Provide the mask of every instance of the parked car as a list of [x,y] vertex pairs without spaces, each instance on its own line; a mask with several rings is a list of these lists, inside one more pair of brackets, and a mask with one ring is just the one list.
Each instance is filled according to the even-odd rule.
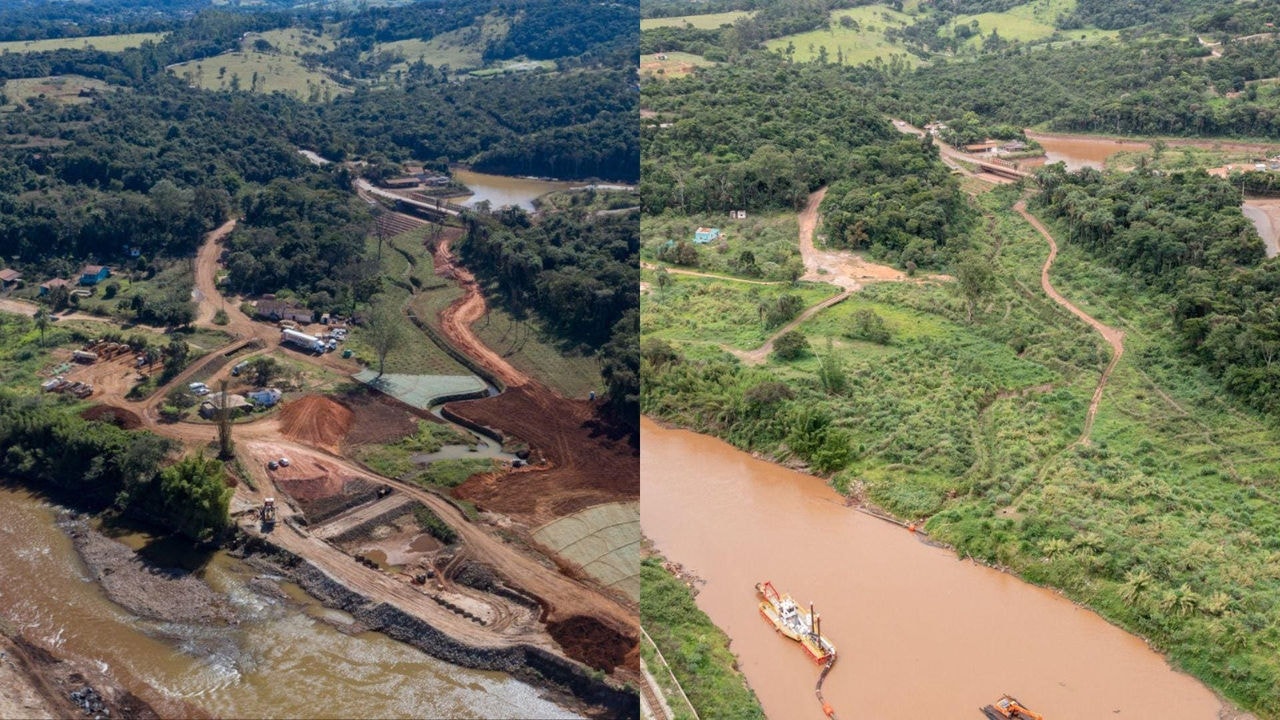
[[279,466],[276,460],[271,460],[268,464],[268,470],[277,470]]
[[280,466],[287,467],[290,465],[290,460],[286,457],[281,457],[278,462]]

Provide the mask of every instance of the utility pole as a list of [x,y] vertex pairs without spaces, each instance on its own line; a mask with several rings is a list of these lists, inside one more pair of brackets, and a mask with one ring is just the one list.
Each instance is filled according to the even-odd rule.
[[232,458],[234,449],[231,434],[231,420],[227,395],[228,381],[224,378],[220,383],[220,398],[215,409],[221,459],[228,460]]

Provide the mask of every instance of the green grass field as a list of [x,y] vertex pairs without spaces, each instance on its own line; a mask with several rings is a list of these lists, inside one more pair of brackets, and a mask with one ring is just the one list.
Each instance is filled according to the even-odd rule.
[[[642,238],[641,255],[642,261],[659,263],[659,249],[669,241],[682,239],[691,242],[697,228],[706,226],[720,228],[723,232],[721,239],[714,242],[695,246],[698,258],[697,271],[764,281],[790,281],[796,272],[804,272],[797,243],[798,225],[794,212],[768,215],[753,215],[744,220],[732,220],[719,216],[646,216],[641,219]],[[744,253],[751,253],[744,259]]]
[[977,22],[979,34],[972,37],[964,44],[969,48],[979,48],[983,38],[995,31],[1005,40],[1027,42],[1042,40],[1056,35],[1066,42],[1089,41],[1118,36],[1118,31],[1107,31],[1090,28],[1059,32],[1054,26],[1058,17],[1075,10],[1076,0],[1034,0],[1005,12],[956,16],[952,24],[941,32],[953,32],[952,28]]
[[108,52],[115,52],[140,46],[147,41],[158,42],[164,38],[165,33],[134,33],[129,34],[23,41],[0,42],[0,52],[25,53],[49,51],[70,48],[90,48]]
[[92,98],[80,95],[82,90],[93,91],[104,91],[112,86],[103,81],[78,75],[72,74],[31,78],[17,78],[0,82],[0,88],[10,104],[27,104],[30,100],[41,96],[65,104],[79,104],[91,102]]
[[882,5],[872,5],[833,12],[828,27],[799,34],[780,37],[767,41],[766,46],[770,51],[783,52],[790,46],[794,47],[794,59],[803,62],[818,59],[824,46],[829,62],[853,65],[874,61],[877,57],[887,62],[893,56],[900,56],[910,67],[919,64],[919,59],[909,53],[901,46],[890,42],[884,33],[886,29],[904,27],[915,22],[911,16]]
[[641,19],[641,30],[663,27],[683,27],[687,24],[700,29],[715,29],[727,24],[732,24],[740,18],[751,16],[752,12],[740,11],[719,13],[660,18]]
[[788,294],[800,296],[806,309],[837,293],[833,285],[806,283],[793,287],[786,285],[755,285],[726,280],[719,280],[672,274],[670,285],[664,289],[658,289],[650,273],[646,273],[645,280],[653,286],[653,291],[642,298],[642,322],[645,335],[679,343],[693,354],[721,355],[725,348],[752,350],[762,345],[778,328],[765,326],[758,306],[775,302],[780,295]]
[[[657,646],[700,718],[733,718],[737,720],[763,720],[764,714],[755,695],[739,671],[727,637],[695,603],[693,595],[683,582],[665,571],[661,556],[644,557],[641,566],[640,612],[641,624]],[[652,646],[642,641],[642,656],[667,696],[676,718],[685,719],[693,717],[677,693]]]
[[479,24],[447,32],[425,40],[415,38],[377,44],[365,54],[366,58],[381,54],[391,54],[402,59],[388,68],[387,75],[393,77],[420,59],[427,64],[435,66],[447,65],[454,71],[484,68],[483,49],[492,41],[505,37],[510,28],[509,19],[492,13],[482,19]]
[[286,28],[257,33],[246,33],[241,45],[243,51],[252,51],[257,40],[264,40],[271,44],[279,54],[297,57],[313,54],[329,52],[335,48],[337,43],[334,37],[326,34],[319,34],[299,28]]
[[564,354],[554,341],[547,338],[534,318],[518,322],[509,313],[489,302],[487,315],[472,326],[479,339],[518,369],[534,377],[566,397],[585,398],[590,391],[603,392],[600,375],[600,362],[594,355]]
[[318,71],[308,70],[297,57],[276,53],[246,52],[240,51],[174,65],[169,71],[195,86],[210,90],[226,90],[236,88],[264,93],[280,91],[305,100],[321,101],[350,91]]

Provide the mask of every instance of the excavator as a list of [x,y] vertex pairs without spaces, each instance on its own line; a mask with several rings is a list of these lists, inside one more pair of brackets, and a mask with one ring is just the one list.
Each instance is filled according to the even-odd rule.
[[1044,720],[1042,715],[1026,708],[1015,698],[1005,693],[994,704],[986,706],[980,709],[989,720]]
[[272,497],[267,497],[260,511],[260,517],[262,528],[264,532],[270,532],[276,521],[276,510],[275,499]]

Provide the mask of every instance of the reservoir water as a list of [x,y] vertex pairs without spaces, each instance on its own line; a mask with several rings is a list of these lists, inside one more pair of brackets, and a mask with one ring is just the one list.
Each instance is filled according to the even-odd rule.
[[840,658],[822,689],[840,717],[860,720],[979,719],[978,708],[1008,691],[1048,718],[1068,720],[1132,719],[1217,720],[1221,702],[1194,678],[1176,671],[1142,641],[1054,593],[925,544],[902,528],[855,511],[821,480],[756,459],[716,439],[686,431],[666,429],[646,419],[642,422],[641,463],[643,476],[642,529],[659,551],[705,580],[696,602],[730,637],[741,668],[771,720],[822,718],[813,690],[819,670],[797,644],[778,635],[758,614],[754,583],[765,580],[821,612],[823,633],[837,646]]
[[480,173],[460,168],[456,168],[451,171],[455,179],[470,188],[473,194],[461,200],[460,204],[471,207],[482,201],[488,201],[494,210],[507,205],[516,205],[530,212],[534,209],[533,200],[547,193],[559,190],[566,190],[582,183],[554,181]]

